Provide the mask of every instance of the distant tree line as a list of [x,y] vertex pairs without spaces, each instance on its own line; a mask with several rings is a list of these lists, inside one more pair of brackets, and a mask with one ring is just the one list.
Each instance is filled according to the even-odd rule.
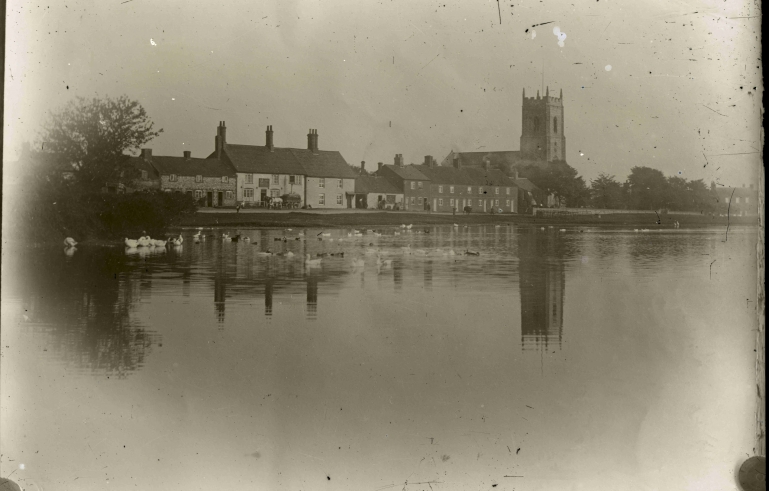
[[690,180],[677,176],[667,177],[659,170],[643,166],[632,167],[630,174],[624,182],[618,181],[614,175],[602,173],[587,184],[574,168],[562,161],[542,165],[529,165],[519,169],[519,176],[527,178],[546,193],[554,196],[559,206],[600,208],[605,209],[670,210],[708,212],[715,211],[718,199],[702,180]]

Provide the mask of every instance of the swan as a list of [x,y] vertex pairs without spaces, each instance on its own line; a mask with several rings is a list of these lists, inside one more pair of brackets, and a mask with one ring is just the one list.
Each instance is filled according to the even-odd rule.
[[499,228],[502,226],[500,225],[495,225],[495,228]]
[[67,247],[73,247],[78,244],[77,243],[72,237],[66,237],[64,241],[64,245]]
[[413,225],[412,224],[408,224],[410,225],[406,226],[407,229],[411,229]]
[[402,223],[401,228],[406,228],[406,226],[407,225],[403,224]]
[[401,234],[401,233],[397,231],[393,233],[395,234],[393,235],[397,235],[396,236]]
[[544,231],[545,229],[545,227],[541,227],[541,230]]
[[639,229],[634,229],[634,232],[637,232],[635,233],[639,232]]
[[178,239],[180,238],[169,238],[168,243],[172,245],[173,246],[181,246],[182,242]]
[[222,235],[222,239],[226,239],[229,238],[229,233],[223,233]]
[[251,240],[249,236],[246,236],[243,238],[244,242],[250,242],[250,240]]
[[167,242],[168,241],[160,240],[162,239],[157,239],[155,240],[154,241],[154,245],[157,247],[165,247]]
[[289,251],[288,250],[285,254],[286,257],[293,257],[295,254],[293,252]]
[[257,252],[257,255],[260,256],[272,256],[273,254],[269,249],[266,251],[261,251]]
[[330,237],[331,235],[331,233],[322,233],[322,236],[325,237]]
[[298,233],[299,236],[303,236],[305,235],[304,232],[301,231],[299,232]]
[[456,255],[455,251],[452,249],[451,249],[448,251],[448,255],[451,256],[452,256]]
[[322,260],[321,258],[313,259],[310,256],[310,254],[306,254],[305,264],[308,266],[320,266]]
[[566,232],[566,229],[561,229],[558,231],[562,232]]
[[460,226],[456,223],[454,223],[453,226],[454,228],[458,228]]
[[137,240],[125,238],[124,241],[126,247],[131,248],[135,248],[138,246],[138,242]]
[[378,255],[377,258],[376,264],[378,268],[385,267],[390,267],[392,264],[392,259],[382,259],[381,255]]
[[150,245],[150,241],[149,237],[143,236],[137,240],[138,246],[142,247],[146,247]]
[[354,235],[352,233],[348,233],[347,235],[348,237],[352,237]]
[[352,260],[352,264],[353,268],[365,267],[365,262],[364,260],[360,258],[357,258]]
[[192,237],[199,238],[201,237],[202,227],[197,229],[198,230],[196,234],[192,235],[194,236]]
[[182,244],[184,239],[183,238],[181,234],[179,234],[178,238],[178,242],[180,246]]

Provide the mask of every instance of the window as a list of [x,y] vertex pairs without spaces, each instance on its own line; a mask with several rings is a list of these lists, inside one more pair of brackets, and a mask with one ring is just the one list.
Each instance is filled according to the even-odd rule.
[[338,188],[342,188],[343,186],[343,179],[338,179]]
[[443,193],[443,186],[441,185],[438,186],[438,191],[439,193]]
[[745,204],[748,204],[749,202],[749,197],[745,197]]
[[730,203],[730,198],[725,198],[725,203],[728,203],[726,204]]
[[279,175],[272,175],[272,183],[277,185],[278,183],[279,185]]
[[243,191],[243,196],[244,200],[249,201],[253,201],[254,195],[254,189],[252,188],[244,188]]
[[499,201],[497,198],[495,201],[495,206],[499,206]]
[[253,184],[253,174],[245,174],[245,183],[248,184]]
[[289,178],[289,184],[295,184],[296,182],[296,176],[292,175],[290,175]]
[[412,197],[410,199],[410,204],[414,205],[415,203],[415,199],[416,198]]
[[177,175],[175,174],[170,174],[169,179],[170,182],[176,182],[177,180]]
[[439,206],[443,206],[443,199],[439,199],[438,202]]
[[467,188],[467,193],[470,194],[472,193],[472,189],[469,185]]
[[510,200],[506,200],[506,206],[510,206]]
[[478,202],[478,206],[482,206],[483,204],[483,200],[479,199]]
[[452,195],[454,192],[454,186],[450,186],[449,191]]
[[200,199],[198,198],[202,198],[203,194],[203,191],[201,190],[195,190],[194,193],[194,197]]
[[510,188],[508,188],[510,187],[506,188],[506,194],[509,195],[510,193]]
[[146,180],[148,178],[148,174],[146,170],[141,170],[141,179]]
[[277,189],[274,189],[270,190],[270,196],[273,198],[278,198],[279,196],[279,190]]
[[325,188],[325,178],[319,178],[319,187],[321,188]]
[[478,189],[478,193],[481,194],[485,193],[484,192],[482,187],[479,187]]
[[325,205],[325,195],[324,193],[320,193],[318,199],[318,204],[321,205]]
[[418,189],[423,189],[423,182],[419,181],[421,182],[418,182]]
[[558,122],[557,117],[554,117],[553,120],[553,132],[557,134],[558,130]]
[[338,205],[342,205],[343,203],[343,198],[342,194],[337,194],[336,203]]
[[413,180],[410,184],[410,187],[413,191],[415,188],[416,183]]
[[740,199],[738,196],[736,199],[736,203],[738,204],[740,203]]
[[499,195],[497,194],[499,194],[499,189],[497,186],[495,189],[495,194]]
[[229,200],[233,199],[233,192],[231,191],[226,191],[225,194],[225,199]]
[[202,175],[196,175],[195,178],[195,182],[198,183],[199,183],[203,182],[203,178]]
[[229,181],[229,180],[228,176],[222,176],[221,181],[223,183],[228,183]]

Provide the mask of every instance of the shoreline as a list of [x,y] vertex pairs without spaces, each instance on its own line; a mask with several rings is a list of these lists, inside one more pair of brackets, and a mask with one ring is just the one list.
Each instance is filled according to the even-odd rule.
[[334,212],[308,212],[302,211],[280,212],[268,212],[262,211],[245,213],[223,212],[216,213],[206,212],[199,212],[182,220],[174,229],[197,228],[225,228],[229,227],[258,228],[300,227],[315,228],[398,226],[402,224],[411,224],[418,226],[459,224],[464,225],[501,224],[581,226],[672,228],[675,221],[679,222],[681,227],[693,227],[750,225],[758,226],[758,217],[713,217],[705,215],[662,215],[658,225],[656,216],[647,214],[582,215],[570,217],[540,217],[532,215],[499,214],[495,215],[485,214],[456,215],[437,213],[391,212],[381,211]]

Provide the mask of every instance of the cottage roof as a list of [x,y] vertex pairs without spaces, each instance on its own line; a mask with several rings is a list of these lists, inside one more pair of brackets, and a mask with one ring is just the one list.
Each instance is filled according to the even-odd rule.
[[419,166],[411,165],[404,166],[402,167],[390,164],[388,165],[383,165],[381,169],[387,169],[402,179],[411,180],[419,180],[426,181],[430,179],[419,171]]
[[[293,153],[292,149],[273,147],[272,151],[266,146],[231,144],[226,144],[224,153],[237,172],[244,173],[278,174],[299,175],[304,174],[304,169]],[[209,158],[215,157],[217,153],[213,153]]]
[[462,167],[482,167],[485,161],[488,161],[491,167],[502,167],[519,165],[523,159],[519,151],[503,151],[481,152],[452,152],[442,161],[442,166],[449,166],[453,165],[453,158],[458,157]]
[[139,170],[143,170],[148,172],[148,175],[152,175],[157,176],[158,172],[156,168],[149,162],[143,158],[131,156],[128,161],[130,165]]
[[531,182],[528,178],[513,178],[512,180],[519,188],[529,192],[537,192],[542,191],[538,187]]
[[355,194],[362,194],[376,193],[383,194],[402,194],[402,190],[400,190],[388,180],[380,176],[371,176],[361,175],[355,179]]
[[166,175],[174,174],[184,176],[192,176],[201,175],[205,177],[212,177],[233,176],[235,173],[232,167],[231,167],[221,160],[215,159],[192,158],[164,156],[152,156],[150,162],[160,175]]
[[319,177],[340,178],[355,179],[358,174],[351,168],[338,151],[330,151],[316,150],[314,154],[313,151],[306,149],[290,149],[292,153],[304,170],[303,174],[309,177]]

